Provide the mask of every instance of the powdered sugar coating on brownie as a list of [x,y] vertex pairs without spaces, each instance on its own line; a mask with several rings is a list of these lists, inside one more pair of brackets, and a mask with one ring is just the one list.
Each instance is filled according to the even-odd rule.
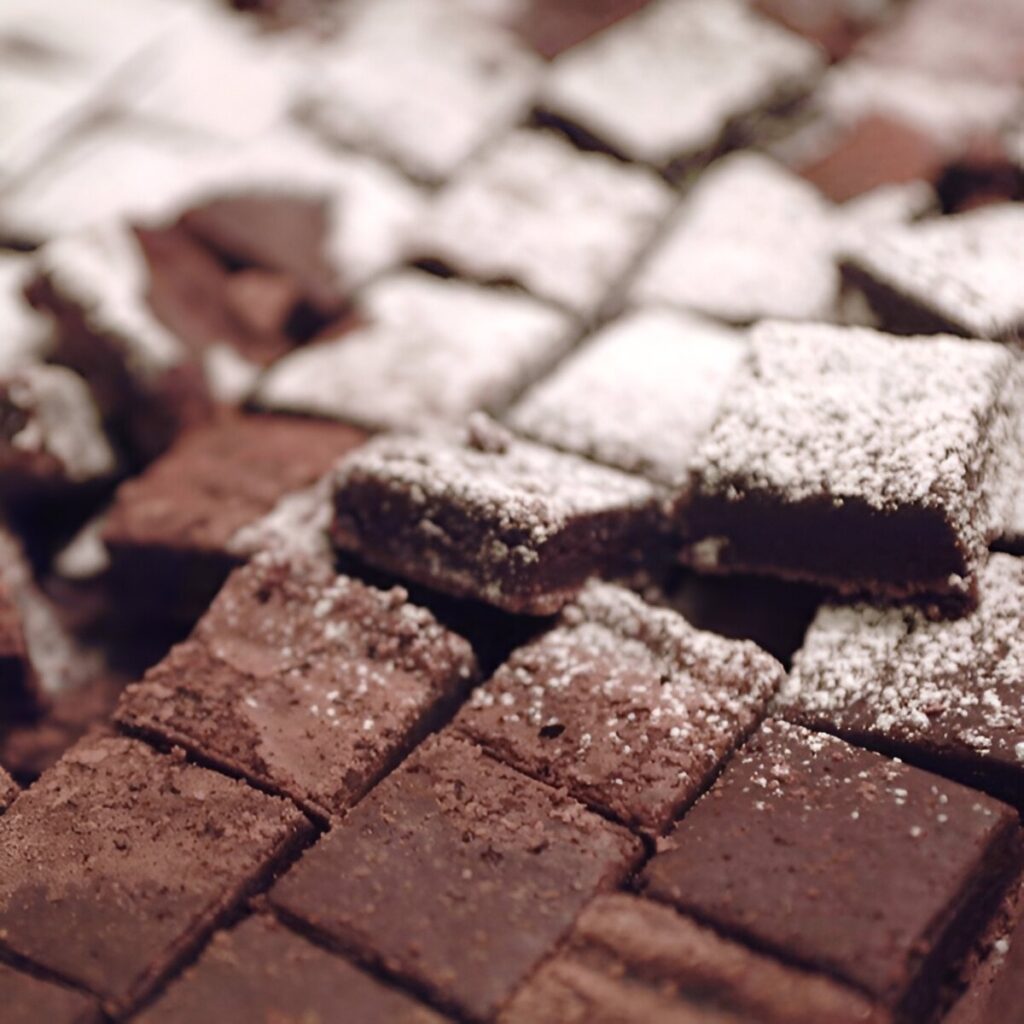
[[723,759],[754,725],[784,676],[780,664],[752,644],[728,640],[693,628],[679,614],[647,605],[641,598],[618,586],[591,582],[563,612],[554,629],[516,651],[489,682],[477,689],[457,721],[460,728],[499,758],[629,823],[656,831],[668,826],[681,808],[692,802]]
[[610,291],[638,257],[673,203],[673,193],[649,171],[621,164],[602,154],[582,153],[552,133],[519,131],[511,134],[470,163],[440,194],[415,241],[416,254],[439,259],[465,275],[481,280],[514,280],[536,294],[586,316],[594,315]]
[[573,325],[567,316],[524,295],[411,272],[384,279],[370,286],[360,298],[361,324],[335,340],[302,348],[276,363],[259,384],[255,401],[268,408],[337,418],[371,429],[410,429],[429,421],[459,421],[474,410],[497,410],[561,356],[571,341]]
[[659,308],[633,311],[602,329],[554,372],[531,389],[511,411],[507,421],[516,430],[536,440],[675,487],[685,480],[690,456],[709,425],[747,349],[741,334],[681,312]]
[[638,275],[632,293],[638,301],[669,303],[740,324],[766,317],[793,319],[827,319],[833,310],[839,287],[839,275],[833,261],[836,227],[830,205],[815,188],[767,158],[753,153],[739,153],[716,164],[701,178],[680,209],[669,230]]
[[627,156],[660,166],[711,149],[733,120],[801,92],[823,65],[821,53],[815,46],[751,11],[741,0],[663,0],[558,57],[542,97],[546,108],[578,124]]
[[879,608],[864,604],[849,606],[826,605],[819,610],[780,694],[780,703],[799,720],[856,735],[881,744],[909,744],[939,756],[1007,763],[1024,775],[1024,709],[1020,690],[1024,677],[1024,561],[995,553],[980,574],[980,599],[976,611],[958,620],[931,621],[915,607]]
[[906,301],[937,315],[967,336],[1005,340],[1020,338],[1024,325],[1024,206],[1009,203],[877,232],[850,247],[847,258],[859,270]]
[[501,28],[441,0],[377,0],[358,9],[334,42],[326,44],[314,58],[303,101],[314,126],[334,141],[367,149],[392,160],[414,177],[435,181],[443,180],[489,138],[524,118],[539,82],[541,62]]

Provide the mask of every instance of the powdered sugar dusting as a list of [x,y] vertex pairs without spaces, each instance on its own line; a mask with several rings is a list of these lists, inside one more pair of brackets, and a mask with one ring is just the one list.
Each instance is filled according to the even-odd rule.
[[265,551],[290,554],[330,563],[332,555],[328,532],[333,510],[331,502],[332,474],[327,474],[312,486],[283,496],[269,513],[237,531],[227,543],[227,551],[247,557]]
[[689,459],[699,439],[709,427],[720,402],[747,349],[742,335],[694,317],[666,309],[635,311],[604,328],[550,376],[536,386],[512,409],[508,420],[513,428],[539,441],[672,486],[684,482]]

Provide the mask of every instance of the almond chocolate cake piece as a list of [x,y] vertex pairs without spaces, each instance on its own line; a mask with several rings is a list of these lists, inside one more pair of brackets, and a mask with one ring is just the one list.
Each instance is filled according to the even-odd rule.
[[886,599],[913,599],[961,608],[976,603],[978,573],[989,543],[1002,527],[1001,463],[1016,438],[1020,374],[1014,353],[1003,345],[945,337],[900,339],[867,329],[773,322],[755,328],[748,372],[736,383],[693,463],[692,491],[681,502],[687,561],[703,571],[761,573],[820,584],[847,594],[870,593]]

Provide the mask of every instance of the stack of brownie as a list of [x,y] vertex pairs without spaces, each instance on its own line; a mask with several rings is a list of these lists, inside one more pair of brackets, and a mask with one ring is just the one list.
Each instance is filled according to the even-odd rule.
[[6,0],[0,7],[0,1023],[31,1024],[1023,1024],[1024,1001],[1024,16],[1019,0],[233,0]]

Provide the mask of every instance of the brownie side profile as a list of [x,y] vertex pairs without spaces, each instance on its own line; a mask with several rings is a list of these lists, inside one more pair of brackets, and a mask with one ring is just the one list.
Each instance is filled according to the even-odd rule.
[[406,981],[435,1001],[474,1019],[490,1019],[558,943],[593,894],[620,882],[641,854],[639,841],[561,794],[491,760],[470,743],[445,734],[427,740],[396,772],[389,776],[270,891],[274,909],[331,944]]
[[697,797],[724,760],[755,726],[784,676],[781,665],[752,645],[723,639],[694,629],[677,613],[652,607],[623,587],[592,582],[563,611],[553,630],[514,652],[490,681],[477,689],[456,720],[455,726],[499,759],[626,823],[655,832],[665,829]]
[[1013,354],[1003,346],[948,338],[897,339],[868,329],[772,322],[755,328],[750,368],[726,400],[722,412],[694,460],[692,493],[683,500],[681,514],[688,541],[685,559],[703,571],[755,572],[821,584],[844,593],[873,593],[888,599],[933,599],[960,608],[976,601],[977,572],[988,542],[1001,526],[995,498],[1004,446],[1011,444],[1018,414],[1017,369]]
[[784,722],[768,721],[731,762],[719,780],[682,821],[643,873],[646,892],[705,922],[794,963],[821,970],[862,990],[907,1022],[928,1019],[942,975],[965,953],[1017,870],[1021,850],[1019,822],[1011,809],[995,800],[902,763]]
[[755,1021],[759,1024],[887,1024],[889,1015],[857,992],[826,977],[787,966],[733,942],[662,905],[622,893],[599,896],[584,910],[564,946],[525,984],[499,1018],[501,1024],[619,1024],[625,1020],[655,1024],[734,1024]]
[[372,566],[456,596],[470,596],[511,612],[540,615],[553,613],[568,601],[588,577],[624,562],[629,554],[652,542],[660,512],[659,490],[647,481],[518,439],[483,416],[474,415],[463,432],[444,436],[385,436],[372,441],[339,464],[335,481],[335,519],[331,534],[338,548],[356,553]]
[[8,955],[22,958],[96,993],[110,1014],[126,1013],[158,985],[252,887],[265,880],[278,861],[310,833],[308,822],[292,805],[217,774],[158,753],[133,740],[110,737],[83,740],[17,800],[0,821],[0,946]]
[[102,1018],[96,1001],[85,994],[49,981],[45,981],[0,962],[0,1012],[6,1024],[100,1024]]
[[340,958],[321,949],[267,917],[253,916],[232,930],[216,933],[197,964],[185,971],[153,1005],[136,1018],[137,1024],[194,1024],[198,1021],[217,1021],[221,1024],[251,1024],[256,1021],[303,1024],[344,1019],[363,1024],[442,1024],[444,1018],[399,991],[384,984]]
[[441,723],[478,674],[469,643],[443,628],[429,612],[412,604],[400,588],[384,592],[333,572],[328,566],[261,555],[232,575],[190,637],[123,694],[116,717],[122,727],[184,748],[210,763],[288,796],[321,818],[339,815],[358,800],[432,728]]

